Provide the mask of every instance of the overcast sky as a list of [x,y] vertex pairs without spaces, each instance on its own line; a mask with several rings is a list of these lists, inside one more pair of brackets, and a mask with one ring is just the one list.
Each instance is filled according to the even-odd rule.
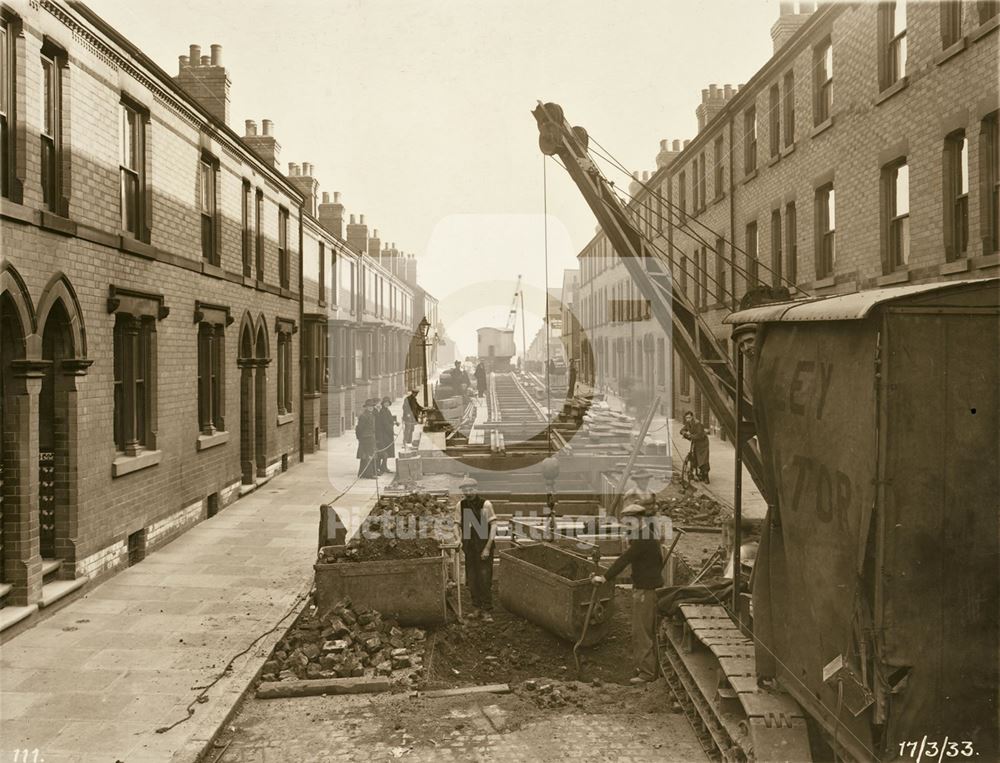
[[[662,0],[493,0],[487,3],[452,0],[309,0],[284,3],[232,0],[137,3],[133,0],[90,0],[89,5],[173,75],[190,44],[220,44],[232,84],[230,124],[242,135],[244,119],[273,119],[283,164],[312,162],[323,191],[341,191],[348,213],[363,213],[384,241],[419,256],[419,282],[442,300],[442,317],[463,353],[475,353],[475,328],[505,323],[518,273],[525,275],[528,341],[541,324],[545,285],[542,162],[532,110],[538,100],[558,102],[572,124],[580,124],[631,170],[652,170],[660,138],[693,138],[697,126],[694,111],[707,84],[744,83],[771,55],[770,27],[779,15],[777,0],[670,2]],[[549,286],[561,287],[563,268],[575,267],[575,255],[594,234],[594,218],[564,171],[548,160]]]

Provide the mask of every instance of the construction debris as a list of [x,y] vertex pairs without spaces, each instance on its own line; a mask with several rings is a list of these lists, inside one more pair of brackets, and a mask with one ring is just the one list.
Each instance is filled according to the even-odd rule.
[[342,678],[373,678],[377,676],[416,684],[422,674],[427,634],[420,628],[402,628],[392,619],[385,619],[375,610],[356,611],[349,599],[344,599],[318,620],[314,606],[305,611],[275,648],[263,667],[261,679],[265,683]]
[[413,493],[399,496],[384,496],[380,499],[355,535],[346,546],[324,546],[320,551],[319,563],[359,562],[408,559],[436,556],[440,553],[439,544],[455,540],[455,530],[451,515],[452,511],[446,499],[425,493]]

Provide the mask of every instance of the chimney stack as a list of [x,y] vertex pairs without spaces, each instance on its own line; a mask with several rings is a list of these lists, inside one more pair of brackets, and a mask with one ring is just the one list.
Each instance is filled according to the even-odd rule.
[[771,32],[774,55],[780,50],[809,18],[814,10],[814,3],[803,0],[799,4],[798,12],[796,12],[795,3],[790,0],[781,0],[779,4],[779,17],[772,27]]
[[696,115],[698,122],[698,132],[703,131],[724,108],[729,100],[738,92],[738,88],[734,88],[730,84],[726,84],[721,87],[713,83],[706,89],[702,89],[702,102],[696,109]]
[[404,255],[404,272],[403,277],[405,282],[411,286],[416,286],[417,276],[417,262],[415,256],[411,254],[407,255]]
[[659,169],[670,164],[676,157],[680,153],[679,148],[679,141],[673,141],[675,149],[671,150],[669,139],[664,139],[660,141],[660,150],[656,157],[656,164]]
[[303,208],[311,216],[316,217],[317,213],[318,182],[313,175],[314,168],[311,163],[303,162],[300,169],[300,164],[290,162],[287,180],[304,197]]
[[262,122],[262,132],[258,134],[256,122],[252,120],[245,120],[245,134],[242,139],[244,144],[267,164],[280,171],[280,145],[273,136],[273,124],[271,120],[265,118]]
[[360,215],[360,221],[355,224],[355,217],[352,213],[347,228],[347,243],[349,247],[359,254],[367,254],[368,250],[368,229],[364,222],[364,215]]
[[213,116],[228,125],[230,100],[229,92],[231,83],[227,72],[222,63],[222,45],[211,44],[211,56],[202,56],[200,45],[192,44],[189,48],[189,56],[179,56],[179,71],[174,81]]
[[329,202],[329,194],[323,193],[323,203],[320,204],[318,210],[318,216],[321,227],[336,237],[342,240],[344,239],[344,205],[340,202],[340,192],[334,192],[333,197],[333,202]]
[[377,229],[373,229],[372,234],[367,243],[367,253],[369,257],[383,265],[381,258],[381,243]]
[[629,195],[634,196],[640,191],[642,187],[640,183],[640,173],[636,171],[632,173],[632,179],[629,184],[628,189]]

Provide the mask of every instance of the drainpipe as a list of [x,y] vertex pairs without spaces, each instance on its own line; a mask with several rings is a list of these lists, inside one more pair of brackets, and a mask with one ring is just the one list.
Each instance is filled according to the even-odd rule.
[[303,221],[304,207],[300,205],[299,210],[298,239],[298,309],[299,316],[298,320],[299,330],[299,411],[298,421],[299,437],[299,450],[298,459],[300,463],[304,461],[304,446],[305,432],[304,409],[304,383],[303,342],[305,337],[304,324],[304,289],[303,266],[304,262],[303,253]]

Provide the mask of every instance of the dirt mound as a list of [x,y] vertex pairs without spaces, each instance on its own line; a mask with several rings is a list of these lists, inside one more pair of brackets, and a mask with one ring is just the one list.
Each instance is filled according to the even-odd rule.
[[[505,683],[513,684],[541,677],[556,679],[576,678],[572,650],[574,645],[509,612],[499,605],[498,588],[494,585],[493,624],[471,619],[464,623],[453,623],[437,630],[434,635],[434,646],[427,678],[429,687],[447,687],[474,684]],[[615,609],[608,635],[600,644],[580,650],[582,675],[588,679],[598,678],[605,683],[624,683],[633,675],[631,649],[631,598],[627,592],[618,591],[615,600]],[[463,589],[463,605],[466,613],[472,611]]]

